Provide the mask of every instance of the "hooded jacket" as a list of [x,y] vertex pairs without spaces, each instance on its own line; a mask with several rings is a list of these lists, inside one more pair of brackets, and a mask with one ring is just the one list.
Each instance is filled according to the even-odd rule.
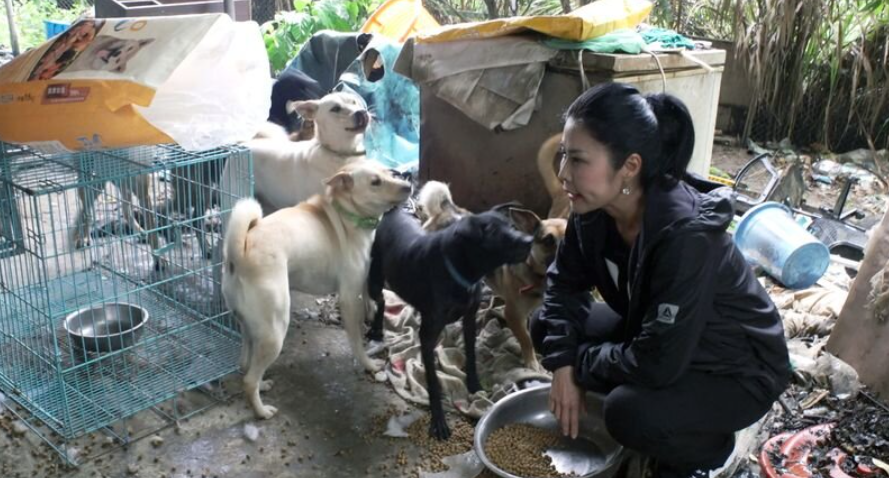
[[[577,382],[590,389],[609,389],[626,383],[659,389],[673,384],[688,370],[737,377],[743,386],[761,400],[772,401],[785,389],[790,377],[790,366],[780,315],[726,230],[734,216],[730,190],[723,187],[704,194],[682,180],[671,186],[653,185],[646,194],[642,228],[623,268],[626,272],[626,284],[616,283],[615,264],[606,258],[609,239],[617,235],[613,219],[602,210],[571,216],[563,243],[547,274],[548,282],[542,317],[547,328],[542,365],[551,370],[574,364]],[[609,306],[623,318],[617,339],[612,342],[592,341],[582,333],[592,304],[591,289],[596,288]]]

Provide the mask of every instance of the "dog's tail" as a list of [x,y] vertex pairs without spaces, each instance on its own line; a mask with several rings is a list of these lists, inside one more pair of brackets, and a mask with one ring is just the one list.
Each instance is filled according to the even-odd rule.
[[561,135],[557,134],[546,140],[541,146],[538,152],[537,163],[539,173],[547,191],[551,198],[552,202],[548,217],[551,218],[563,218],[568,216],[570,205],[558,177],[559,160],[558,156],[561,143]]
[[557,175],[557,166],[555,162],[561,143],[561,135],[554,135],[545,141],[540,148],[538,154],[537,163],[539,172],[547,190],[552,197],[563,193],[560,182]]
[[244,198],[239,201],[233,209],[228,223],[228,227],[225,234],[225,259],[227,267],[235,266],[243,259],[246,248],[246,241],[249,230],[253,228],[263,216],[263,213],[260,205],[254,198]]
[[441,214],[447,210],[455,210],[455,205],[450,190],[447,184],[436,181],[428,181],[421,189],[419,193],[417,202],[426,218],[434,217]]
[[290,140],[290,136],[284,127],[270,121],[266,121],[261,127],[254,137],[254,139],[274,139],[286,141]]

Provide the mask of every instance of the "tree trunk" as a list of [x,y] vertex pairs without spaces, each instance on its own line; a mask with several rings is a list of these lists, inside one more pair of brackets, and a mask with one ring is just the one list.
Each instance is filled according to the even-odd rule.
[[14,56],[19,55],[20,51],[18,36],[14,19],[13,8],[13,4],[12,0],[5,0],[5,5],[10,36],[12,52]]
[[566,14],[570,13],[572,9],[571,5],[570,0],[560,0],[561,2],[562,10],[564,14]]
[[495,19],[499,17],[497,5],[495,0],[484,0],[488,11],[488,19]]

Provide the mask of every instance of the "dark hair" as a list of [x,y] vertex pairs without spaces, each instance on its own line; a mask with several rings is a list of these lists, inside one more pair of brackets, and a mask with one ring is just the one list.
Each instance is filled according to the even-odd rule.
[[590,88],[574,101],[564,116],[582,124],[590,135],[610,149],[612,166],[619,170],[631,154],[636,153],[643,159],[640,177],[643,189],[656,182],[674,183],[683,177],[690,161],[694,146],[695,138],[693,123],[687,108],[681,100],[669,94],[642,95],[636,88],[627,84],[617,83],[605,83]]

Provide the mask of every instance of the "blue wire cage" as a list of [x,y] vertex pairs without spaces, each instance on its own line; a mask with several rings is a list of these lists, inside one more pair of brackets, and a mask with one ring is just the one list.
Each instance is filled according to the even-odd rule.
[[[213,252],[221,242],[221,216],[230,212],[219,208],[252,194],[252,165],[249,151],[236,145],[193,154],[169,145],[69,154],[45,154],[23,147],[0,142],[0,390],[20,407],[17,412],[25,423],[68,461],[72,456],[65,450],[76,438],[98,430],[112,431],[112,424],[138,413],[236,371],[241,342],[234,320],[225,308],[220,291],[219,254]],[[240,170],[231,172],[232,185],[219,184],[222,168],[231,158]],[[163,414],[170,420],[182,419],[175,408]],[[123,443],[131,438],[113,432]]]

